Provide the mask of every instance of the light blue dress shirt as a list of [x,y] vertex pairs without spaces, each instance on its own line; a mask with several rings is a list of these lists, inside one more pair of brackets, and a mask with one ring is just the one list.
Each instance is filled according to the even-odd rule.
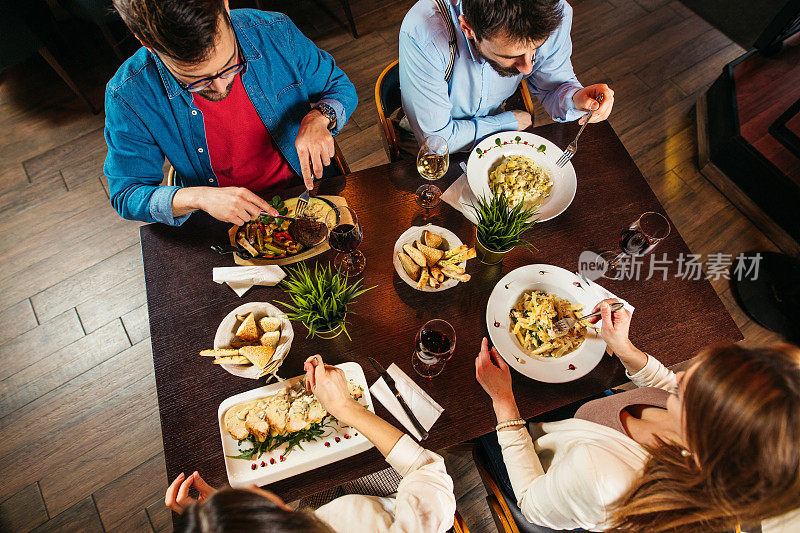
[[469,150],[486,136],[501,131],[516,130],[518,125],[515,116],[509,111],[503,111],[502,103],[514,93],[523,77],[527,80],[531,94],[535,95],[554,120],[564,122],[578,119],[586,113],[575,109],[572,97],[582,86],[575,76],[571,62],[572,45],[570,34],[572,19],[572,7],[564,0],[560,2],[563,12],[563,22],[536,51],[531,74],[524,76],[503,77],[474,49],[459,27],[458,17],[462,14],[461,0],[449,0],[450,16],[456,27],[457,51],[451,80],[447,84],[444,75],[449,58],[448,30],[434,0],[420,0],[409,10],[402,23],[399,36],[399,74],[403,108],[418,141],[433,133],[446,138],[451,151]]

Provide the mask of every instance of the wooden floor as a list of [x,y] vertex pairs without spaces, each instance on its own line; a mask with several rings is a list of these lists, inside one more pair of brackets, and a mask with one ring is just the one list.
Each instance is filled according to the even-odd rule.
[[[105,150],[102,134],[103,117],[91,115],[41,59],[37,57],[0,75],[0,418],[0,530],[164,531],[172,527],[162,500],[166,480],[153,373],[137,222],[121,220],[111,208],[101,168]],[[695,100],[717,76],[722,66],[744,51],[675,0],[579,0],[574,2],[574,66],[584,84],[606,81],[616,90],[616,108],[609,119],[694,253],[735,253],[756,249],[775,250],[775,246],[703,178],[696,166]],[[360,103],[338,139],[353,170],[385,163],[372,93],[380,69],[397,57],[397,31],[411,0],[351,0],[361,38],[353,40],[336,0],[301,1],[290,14],[318,45],[330,51],[357,87]],[[101,103],[104,83],[117,67],[110,50],[91,27],[78,27],[72,48],[56,51],[94,101]],[[445,453],[455,481],[460,510],[473,532],[495,531],[469,453],[458,450]],[[713,284],[745,335],[745,343],[764,343],[778,338],[747,319],[735,305],[726,279]],[[617,231],[620,221],[598,231]],[[135,45],[129,37],[122,45],[130,51]],[[536,124],[548,121],[540,112]]]

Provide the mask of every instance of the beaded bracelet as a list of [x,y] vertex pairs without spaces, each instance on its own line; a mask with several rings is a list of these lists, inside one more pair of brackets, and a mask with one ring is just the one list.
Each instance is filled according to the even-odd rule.
[[501,430],[501,429],[513,426],[524,426],[527,422],[523,419],[516,419],[507,421],[496,424],[496,430]]

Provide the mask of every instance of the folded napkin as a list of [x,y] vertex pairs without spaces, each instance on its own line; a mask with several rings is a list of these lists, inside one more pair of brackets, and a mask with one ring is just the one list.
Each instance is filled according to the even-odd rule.
[[236,294],[241,297],[254,285],[258,285],[273,286],[280,282],[286,275],[281,267],[273,265],[267,265],[263,266],[213,267],[213,281],[220,284],[227,283]]
[[[591,296],[591,300],[594,301],[593,306],[603,300],[612,298],[620,301],[629,312],[633,313],[635,309],[631,304],[624,299],[616,295],[593,281],[590,281],[576,272],[576,276],[578,280]],[[590,313],[593,309],[585,309],[585,313]]]
[[451,186],[442,193],[441,199],[459,211],[473,224],[477,223],[474,211],[469,206],[476,203],[477,199],[472,192],[467,179],[465,171]]
[[[393,378],[400,394],[423,427],[428,431],[439,417],[444,409],[436,402],[397,366],[393,362],[387,369],[387,373]],[[398,400],[390,390],[383,378],[379,378],[369,389],[374,397],[380,401],[386,408],[407,430],[413,436],[418,440],[422,438],[403,409]]]

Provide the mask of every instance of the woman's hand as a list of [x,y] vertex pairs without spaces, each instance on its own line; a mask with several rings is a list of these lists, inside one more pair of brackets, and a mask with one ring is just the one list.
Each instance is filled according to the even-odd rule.
[[[196,471],[186,479],[183,472],[171,483],[166,492],[165,499],[165,503],[167,507],[178,514],[182,514],[187,507],[197,502],[203,502],[217,491],[210,486],[202,479],[197,471]],[[197,500],[189,495],[189,489],[194,485],[199,494]]]
[[475,360],[476,372],[476,378],[487,394],[491,397],[496,415],[499,422],[520,418],[513,394],[511,376],[509,368],[495,348],[489,349],[488,340],[483,338],[480,352]]
[[348,410],[359,405],[350,395],[344,372],[340,369],[324,364],[320,355],[315,355],[308,358],[304,364],[304,370],[306,370],[306,388],[311,391],[329,413],[339,420],[346,424]]
[[647,355],[636,348],[629,339],[629,332],[632,316],[630,312],[623,308],[612,312],[610,305],[619,301],[615,299],[606,299],[597,304],[593,311],[601,310],[601,317],[596,317],[589,320],[593,324],[602,319],[600,334],[610,350],[616,355],[631,374],[638,372],[647,363]]

